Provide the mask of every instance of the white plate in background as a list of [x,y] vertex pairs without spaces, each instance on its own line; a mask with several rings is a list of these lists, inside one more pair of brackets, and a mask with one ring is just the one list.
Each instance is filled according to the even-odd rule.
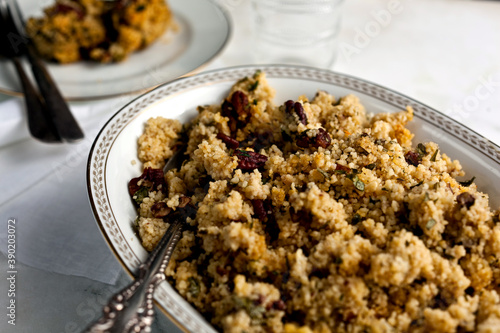
[[[177,32],[168,31],[155,42],[145,49],[131,54],[125,61],[117,63],[103,64],[86,61],[63,65],[49,62],[47,66],[63,95],[67,100],[90,100],[146,91],[166,82],[191,73],[215,58],[223,49],[227,43],[231,34],[232,27],[227,13],[212,0],[168,0],[168,4],[172,10],[179,28]],[[8,59],[0,58],[0,92],[13,95],[20,95],[22,90],[13,65]],[[42,9],[52,4],[55,0],[46,1],[30,0],[18,0],[22,13],[25,18],[42,16]],[[28,64],[25,62],[26,71],[31,74]]]

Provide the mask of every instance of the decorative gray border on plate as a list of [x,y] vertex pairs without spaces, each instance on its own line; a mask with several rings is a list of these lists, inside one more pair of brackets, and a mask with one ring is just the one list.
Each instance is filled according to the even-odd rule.
[[[268,78],[295,78],[327,83],[332,83],[344,88],[363,93],[393,106],[397,109],[405,109],[408,105],[413,107],[416,116],[436,126],[466,144],[471,146],[500,165],[500,147],[459,123],[431,108],[399,93],[369,82],[347,75],[308,67],[263,65],[257,66],[236,67],[212,71],[181,79],[165,84],[134,100],[115,114],[104,127],[96,138],[89,155],[87,170],[87,182],[89,199],[97,222],[104,236],[119,260],[131,275],[131,269],[138,268],[141,259],[132,250],[126,242],[109,204],[106,185],[104,181],[107,157],[114,142],[124,128],[141,110],[166,97],[186,90],[213,83],[236,81],[242,77],[251,75],[258,69],[265,71]],[[199,319],[183,310],[169,295],[172,287],[165,282],[157,291],[156,298],[163,308],[182,329],[197,332],[214,332],[199,325]]]

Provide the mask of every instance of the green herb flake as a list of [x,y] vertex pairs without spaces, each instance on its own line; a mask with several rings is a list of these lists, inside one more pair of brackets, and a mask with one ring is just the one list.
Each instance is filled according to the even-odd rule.
[[436,149],[434,153],[430,159],[431,162],[435,162],[436,160],[437,155],[439,151],[439,149]]
[[423,181],[420,181],[420,182],[410,187],[410,189],[412,189],[423,184]]
[[361,220],[362,218],[360,214],[356,213],[357,214],[354,214],[352,219],[351,224],[354,225],[358,224]]
[[430,198],[428,192],[425,192],[424,201],[425,202],[430,200]]
[[343,301],[344,298],[344,294],[342,292],[339,298],[339,301]]
[[246,151],[239,149],[235,150],[238,151],[241,155],[246,157],[250,157],[250,153],[249,155]]
[[145,8],[145,6],[144,5],[140,5],[136,7],[136,12],[142,12]]
[[374,170],[376,167],[376,163],[372,163],[367,165],[366,164],[365,168],[370,170]]
[[471,180],[460,182],[460,181],[458,182],[461,186],[468,187],[473,183],[476,177],[475,176],[470,179]]
[[246,311],[252,319],[262,319],[266,310],[265,309],[265,308],[259,305],[254,304],[254,302],[248,298],[244,297],[233,296],[234,303],[238,309],[242,309]]
[[249,91],[255,91],[257,88],[259,84],[259,81],[257,80],[249,86]]
[[453,260],[456,258],[452,255],[447,253],[443,253],[443,257],[448,260]]
[[336,257],[334,261],[336,263],[334,264],[341,265],[343,263],[343,259],[340,257]]
[[383,187],[382,190],[388,192],[390,191],[386,188],[384,187]]
[[134,193],[133,198],[135,202],[139,205],[142,203],[143,199],[149,196],[149,188],[142,186],[141,188]]
[[258,100],[256,99],[253,100],[253,105],[257,105],[258,104]]
[[261,70],[256,70],[253,76],[253,78],[257,78],[262,72]]
[[321,173],[324,177],[326,179],[330,179],[330,175],[325,171],[319,168],[317,168],[317,171]]
[[244,82],[250,79],[246,76],[241,79],[237,81],[237,84],[243,83]]
[[360,191],[364,191],[365,187],[365,184],[359,179],[357,175],[351,176],[353,175],[349,175],[352,177],[349,177],[352,181],[354,185],[355,188]]
[[427,223],[426,225],[426,229],[429,230],[433,228],[436,223],[436,221],[432,218],[430,218]]
[[197,279],[193,277],[189,277],[188,279],[189,285],[188,290],[192,296],[196,298],[199,295],[200,291],[200,285]]
[[427,153],[425,145],[421,143],[420,142],[417,146],[416,151],[419,155],[420,157],[421,158],[426,155],[427,155]]

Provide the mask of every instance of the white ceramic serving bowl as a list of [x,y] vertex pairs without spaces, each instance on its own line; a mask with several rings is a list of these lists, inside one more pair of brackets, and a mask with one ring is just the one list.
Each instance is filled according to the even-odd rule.
[[[137,157],[137,139],[142,133],[146,119],[159,116],[187,121],[197,114],[196,107],[201,105],[221,103],[232,85],[240,78],[251,75],[258,69],[265,71],[270,85],[276,89],[275,104],[280,104],[289,99],[294,99],[303,94],[312,98],[318,90],[324,90],[336,96],[341,96],[351,93],[356,94],[369,112],[393,112],[405,109],[408,104],[415,110],[415,118],[408,127],[415,134],[414,143],[432,141],[439,144],[441,150],[453,159],[458,159],[466,172],[465,180],[475,175],[475,182],[481,191],[489,194],[492,207],[499,208],[500,201],[500,147],[444,115],[412,99],[386,88],[350,76],[329,71],[305,67],[264,65],[230,68],[213,71],[177,80],[161,86],[139,97],[118,111],[106,124],[97,137],[91,150],[88,162],[87,177],[89,199],[98,225],[112,250],[128,272],[132,274],[148,254],[143,248],[132,226],[137,214],[129,196],[127,185],[129,180],[141,174],[141,166]],[[208,322],[165,281],[157,290],[155,297],[158,305],[182,330],[193,332],[215,332]]]

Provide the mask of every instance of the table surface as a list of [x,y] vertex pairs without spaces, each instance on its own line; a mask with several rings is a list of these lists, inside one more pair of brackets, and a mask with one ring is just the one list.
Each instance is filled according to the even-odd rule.
[[[489,1],[425,0],[413,1],[351,0],[345,2],[338,59],[332,69],[372,81],[405,94],[445,113],[496,143],[500,144],[500,40],[500,2]],[[9,325],[4,314],[0,324],[0,332],[31,332],[34,328],[38,332],[79,332],[100,314],[102,306],[109,296],[131,280],[126,273],[121,271],[117,283],[110,285],[85,278],[48,272],[18,263],[17,288],[17,315],[16,326]],[[252,27],[248,13],[250,9],[249,0],[219,0],[232,17],[234,30],[232,38],[224,52],[204,69],[210,69],[253,63],[250,38]],[[160,314],[154,324],[153,332],[180,332],[167,318]],[[8,280],[0,278],[1,308],[6,309]],[[399,7],[397,12],[387,16],[389,3]],[[0,267],[8,267],[5,255],[0,255]],[[2,212],[2,219],[15,216],[15,212]],[[103,116],[108,117],[117,110],[111,110]],[[0,149],[16,149],[14,145]]]

